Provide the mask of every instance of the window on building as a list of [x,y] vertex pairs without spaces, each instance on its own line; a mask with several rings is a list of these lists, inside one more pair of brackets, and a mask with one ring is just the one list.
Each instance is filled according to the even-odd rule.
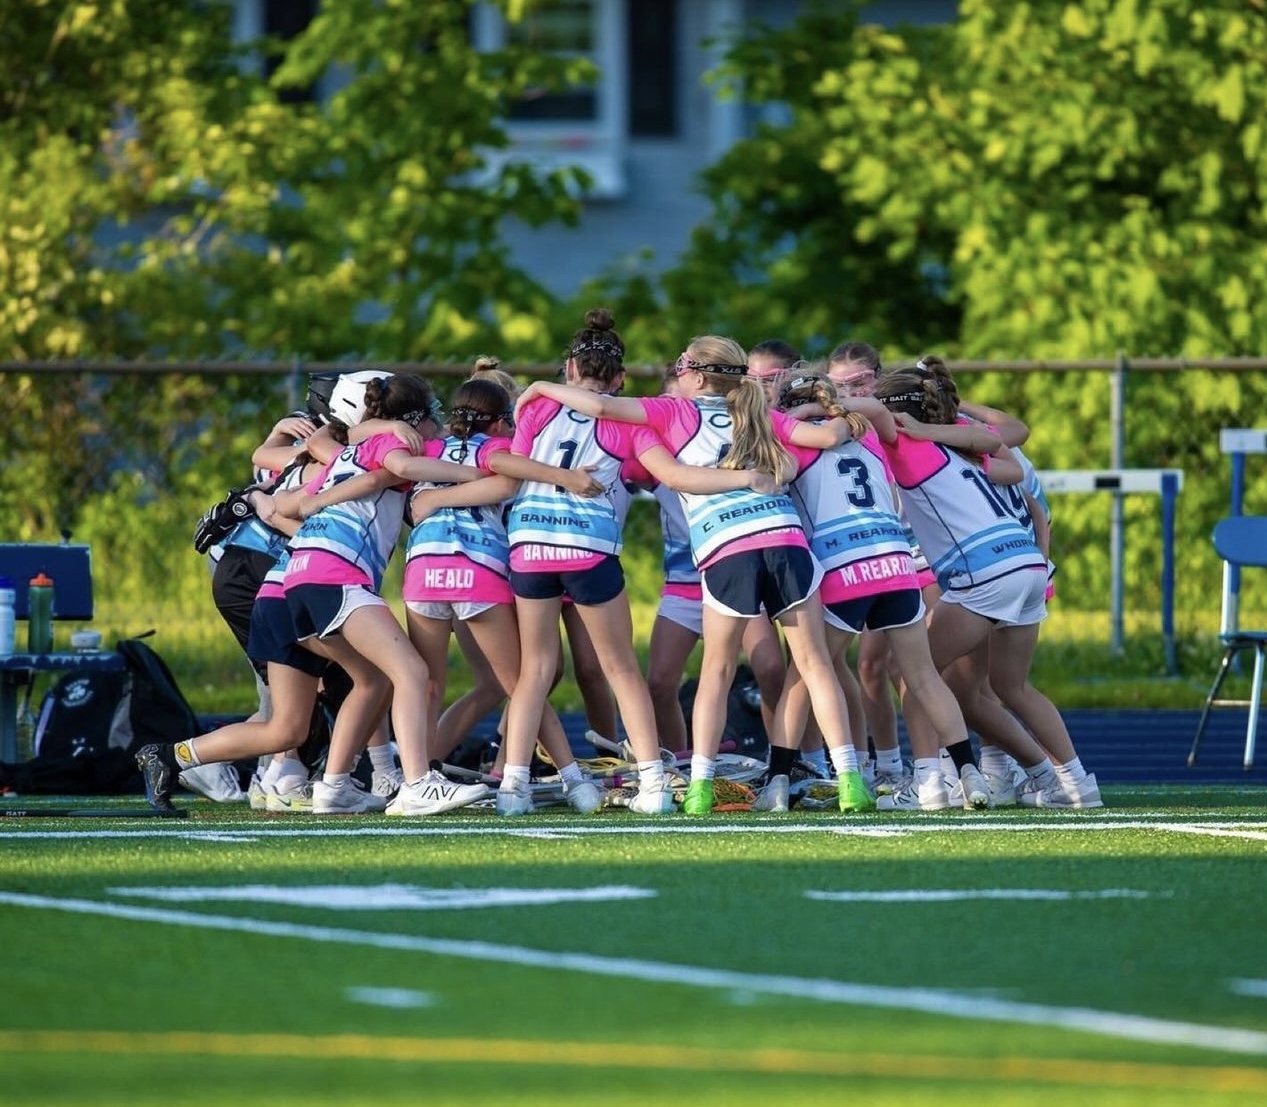
[[613,198],[623,195],[626,187],[624,157],[629,125],[627,17],[628,0],[534,0],[519,20],[511,20],[493,3],[479,3],[473,9],[472,34],[476,48],[490,51],[513,45],[562,60],[585,59],[592,63],[596,75],[593,84],[554,90],[532,90],[507,110],[508,149],[485,155],[491,167],[509,160],[528,161],[543,170],[576,165],[588,172],[591,182],[585,194],[590,198]]
[[[521,21],[507,23],[506,28],[506,43],[540,53],[550,53],[562,59],[586,59],[597,65],[595,13],[593,0],[548,0],[528,10]],[[531,90],[508,111],[510,119],[520,121],[577,121],[594,120],[597,116],[596,93],[591,86],[557,91]]]
[[[319,0],[263,0],[263,12],[262,29],[263,33],[284,43],[289,41],[304,31],[315,17]],[[279,98],[286,103],[310,102],[316,98],[316,87],[311,85],[304,88],[288,88],[279,93]],[[281,53],[270,53],[264,57],[264,76],[270,79],[282,61]]]
[[677,134],[676,24],[677,0],[639,0],[628,7],[629,79],[629,133],[634,136],[671,137]]

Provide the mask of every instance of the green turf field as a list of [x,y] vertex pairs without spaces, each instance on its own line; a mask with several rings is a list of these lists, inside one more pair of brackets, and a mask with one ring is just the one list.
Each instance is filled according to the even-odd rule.
[[[474,810],[436,819],[280,817],[183,798],[189,819],[0,818],[0,1104],[443,1104],[512,1103],[1241,1104],[1267,1103],[1267,789],[1105,788],[1105,810],[846,816],[826,812],[649,819],[613,811],[589,818],[551,810],[517,821]],[[66,807],[68,801],[5,799],[10,808]],[[81,807],[125,810],[137,802],[93,799]]]

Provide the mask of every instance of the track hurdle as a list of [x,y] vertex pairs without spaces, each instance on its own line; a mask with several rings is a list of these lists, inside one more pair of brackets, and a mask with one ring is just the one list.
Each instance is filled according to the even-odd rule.
[[[1159,494],[1162,502],[1163,558],[1161,580],[1161,627],[1167,670],[1172,676],[1177,673],[1174,621],[1174,540],[1177,496],[1183,485],[1183,471],[1175,469],[1111,469],[1107,470],[1055,470],[1039,471],[1038,476],[1045,494],[1110,492],[1118,502],[1124,494]],[[1116,652],[1122,651],[1124,639],[1124,527],[1121,511],[1114,511],[1110,533],[1111,576],[1110,583],[1111,645]]]

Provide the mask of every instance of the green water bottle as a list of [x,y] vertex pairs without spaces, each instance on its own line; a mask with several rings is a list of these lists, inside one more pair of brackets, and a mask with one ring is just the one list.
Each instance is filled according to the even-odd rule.
[[28,652],[32,654],[46,654],[52,652],[53,644],[53,634],[52,623],[54,603],[54,581],[42,571],[29,581],[28,602]]

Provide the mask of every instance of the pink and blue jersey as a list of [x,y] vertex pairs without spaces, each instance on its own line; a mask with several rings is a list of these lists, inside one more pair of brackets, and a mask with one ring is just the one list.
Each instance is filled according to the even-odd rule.
[[[296,535],[290,541],[291,559],[283,581],[287,590],[299,584],[364,585],[378,592],[389,560],[399,538],[409,483],[402,482],[363,498],[335,504],[322,509],[304,521]],[[392,433],[376,435],[356,445],[346,447],[308,487],[310,491],[319,492],[358,475],[380,469],[387,454],[408,448]],[[442,443],[438,440],[425,442],[424,457],[438,457]]]
[[906,530],[898,515],[891,487],[893,475],[878,437],[872,429],[861,439],[819,452],[808,464],[803,462],[792,486],[792,494],[801,511],[810,535],[810,548],[826,572],[823,585],[823,601],[831,604],[875,594],[918,587],[915,564]]
[[[509,543],[503,515],[504,503],[484,506],[440,509],[413,527],[408,540],[402,595],[408,601],[508,602]],[[489,474],[489,459],[494,452],[510,450],[511,440],[478,433],[465,440],[455,435],[440,440],[440,458],[458,464],[472,465]],[[414,490],[449,486],[421,481]]]
[[546,464],[564,468],[594,467],[591,476],[608,490],[594,498],[580,497],[557,485],[523,481],[507,516],[511,570],[526,572],[570,572],[592,567],[606,557],[619,554],[622,547],[621,522],[628,495],[621,481],[622,465],[635,455],[632,426],[607,420],[596,420],[543,397],[532,400],[520,411],[513,443],[514,451]]
[[[781,545],[808,546],[801,520],[791,499],[785,494],[762,495],[748,489],[707,495],[680,493],[695,565],[702,569],[722,557],[752,549]],[[703,395],[690,399],[679,397],[657,397],[640,400],[648,425],[680,463],[715,468],[729,450],[732,442],[731,417],[724,397]],[[792,445],[790,438],[796,422],[781,413],[771,412],[775,434],[799,462],[811,453]]]
[[976,587],[1018,571],[1044,570],[1048,567],[1028,528],[1024,501],[1017,487],[994,485],[986,471],[948,447],[899,433],[896,443],[883,445],[902,495],[903,508],[943,592]]

